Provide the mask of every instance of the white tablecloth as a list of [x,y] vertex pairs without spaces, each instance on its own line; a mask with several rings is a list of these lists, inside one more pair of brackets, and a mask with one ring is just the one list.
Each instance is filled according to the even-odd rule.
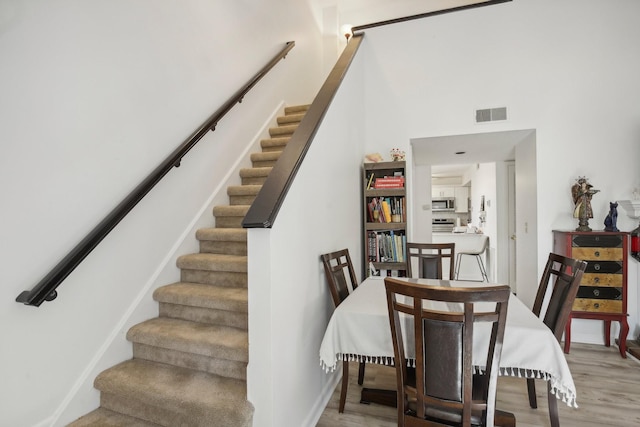
[[[394,355],[387,309],[386,297],[383,278],[370,277],[366,280],[336,308],[327,327],[320,349],[321,366],[327,371],[333,371],[341,360],[360,361],[384,364],[392,364]],[[543,379],[551,382],[552,392],[569,406],[576,407],[576,389],[562,349],[550,330],[515,295],[510,296],[500,367],[500,375]],[[474,351],[473,362],[478,370],[484,367],[486,360],[477,360],[476,356],[486,359],[487,339],[477,335],[474,339]],[[420,280],[426,284],[465,287],[483,286],[487,284],[476,282]],[[406,353],[409,357],[413,356],[413,351],[408,348]],[[407,347],[413,345],[405,339]]]

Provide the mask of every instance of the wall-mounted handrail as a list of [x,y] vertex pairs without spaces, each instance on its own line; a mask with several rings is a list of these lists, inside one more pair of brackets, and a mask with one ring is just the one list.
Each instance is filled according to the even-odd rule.
[[483,2],[471,4],[429,12],[393,19],[366,24],[352,27],[352,33],[355,34],[360,31],[371,28],[404,22],[424,18],[471,9],[483,7],[513,1],[511,0],[491,0]]
[[23,291],[15,300],[26,305],[39,306],[45,301],[50,301],[56,298],[57,294],[56,289],[66,278],[108,234],[137,204],[172,168],[180,166],[181,159],[195,146],[202,137],[210,131],[214,131],[217,124],[234,106],[242,101],[244,97],[281,59],[285,58],[288,53],[295,45],[294,40],[286,43],[285,47],[276,55],[247,83],[240,89],[185,141],[175,150],[119,204],[79,243],[39,282],[29,291]]
[[271,228],[279,210],[321,123],[358,49],[364,34],[359,34],[350,40],[328,77],[278,159],[244,218],[242,224],[243,228]]

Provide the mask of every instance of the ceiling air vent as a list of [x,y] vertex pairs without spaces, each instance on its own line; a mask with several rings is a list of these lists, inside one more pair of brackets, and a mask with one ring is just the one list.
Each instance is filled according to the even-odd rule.
[[501,108],[484,109],[476,110],[476,121],[477,123],[493,121],[502,120],[506,120],[507,118],[506,107],[499,107]]

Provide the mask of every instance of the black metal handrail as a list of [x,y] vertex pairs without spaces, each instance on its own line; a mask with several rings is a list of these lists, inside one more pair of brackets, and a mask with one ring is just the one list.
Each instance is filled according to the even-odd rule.
[[364,34],[359,34],[350,40],[334,67],[283,151],[244,218],[242,224],[243,228],[271,228],[290,186],[294,179],[321,123],[358,49]]
[[511,0],[490,0],[485,2],[472,4],[434,11],[399,18],[376,22],[352,27],[352,33],[356,35],[356,32],[371,28],[404,22],[424,18],[471,9],[483,7],[513,1]]
[[39,306],[45,301],[50,301],[56,298],[57,294],[56,289],[66,278],[108,234],[167,173],[174,167],[179,167],[182,158],[198,143],[200,139],[210,131],[214,131],[217,124],[236,104],[241,103],[244,97],[281,59],[285,58],[288,53],[295,45],[294,40],[286,43],[285,47],[247,83],[240,89],[166,159],[119,204],[37,284],[29,291],[23,291],[15,300],[26,305]]

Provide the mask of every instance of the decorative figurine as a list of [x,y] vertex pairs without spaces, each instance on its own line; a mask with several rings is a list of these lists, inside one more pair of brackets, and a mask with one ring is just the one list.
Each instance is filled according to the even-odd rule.
[[377,163],[383,161],[383,158],[381,154],[377,153],[371,153],[365,155],[365,163]]
[[572,186],[571,190],[575,206],[574,210],[573,217],[579,219],[579,225],[576,231],[592,231],[588,224],[588,219],[593,217],[593,213],[591,203],[592,196],[600,191],[592,188],[593,187],[588,181],[586,177],[579,177],[576,183]]
[[405,152],[397,148],[393,148],[390,152],[391,157],[393,162],[394,161],[404,161],[405,159]]
[[616,225],[617,221],[617,217],[618,215],[617,210],[618,202],[610,202],[610,209],[609,213],[605,219],[604,222],[605,227],[604,231],[618,232],[619,230]]

